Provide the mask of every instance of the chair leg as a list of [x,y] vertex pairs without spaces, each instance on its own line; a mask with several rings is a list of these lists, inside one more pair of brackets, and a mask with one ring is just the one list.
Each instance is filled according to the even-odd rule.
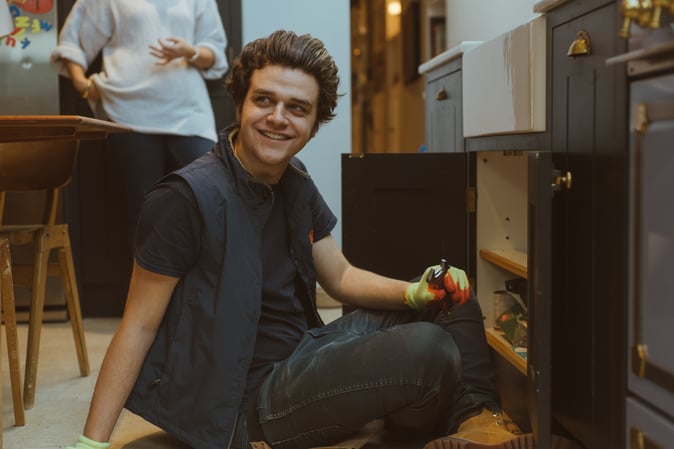
[[58,253],[66,296],[68,311],[71,323],[76,349],[81,376],[88,376],[90,371],[83,323],[77,285],[69,237],[66,228],[64,238],[64,247],[59,249]]
[[29,317],[27,351],[25,369],[24,394],[24,407],[29,410],[33,407],[35,399],[36,377],[42,324],[43,318],[48,260],[50,250],[46,241],[48,237],[45,233],[37,239],[35,244],[34,267],[31,305]]
[[8,242],[5,240],[0,243],[0,265],[1,277],[0,281],[1,287],[2,307],[3,311],[2,315],[4,319],[8,353],[8,363],[10,372],[10,376],[15,422],[16,427],[25,425],[25,417],[21,386],[20,366],[14,297],[13,288],[13,282],[11,268],[11,260]]

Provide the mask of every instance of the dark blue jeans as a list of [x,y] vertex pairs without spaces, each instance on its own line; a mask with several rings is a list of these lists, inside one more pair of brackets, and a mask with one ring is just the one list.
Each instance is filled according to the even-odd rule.
[[[493,373],[479,304],[474,296],[466,305],[453,307],[448,315],[433,309],[422,313],[413,311],[395,312],[358,310],[340,318],[325,326],[308,331],[292,355],[286,360],[277,364],[259,389],[256,406],[260,427],[267,441],[276,449],[297,449],[330,444],[349,437],[370,421],[383,418],[391,429],[419,435],[446,434],[454,430],[461,419],[490,404],[498,407],[499,399],[493,383]],[[245,416],[241,416],[232,448],[248,448]]]
[[138,215],[145,195],[156,181],[165,175],[188,164],[213,148],[214,142],[210,140],[195,136],[186,136],[132,133],[111,134],[107,139],[107,149],[108,161],[119,178],[119,184],[124,201],[126,212],[129,249],[133,248],[133,240]]

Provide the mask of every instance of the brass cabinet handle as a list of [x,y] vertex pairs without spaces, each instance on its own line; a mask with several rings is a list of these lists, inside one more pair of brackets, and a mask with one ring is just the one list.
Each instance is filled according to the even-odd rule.
[[589,36],[586,31],[582,30],[576,34],[575,40],[570,44],[567,54],[567,56],[572,57],[587,55],[591,54],[591,44]]
[[663,449],[662,447],[651,440],[642,432],[635,428],[630,428],[630,449]]
[[449,96],[446,90],[443,87],[436,95],[436,99],[437,101],[441,101],[445,100],[449,98]]
[[552,186],[554,190],[560,190],[563,186],[566,190],[570,190],[572,186],[572,175],[570,171],[567,171],[563,176],[559,170],[553,170],[553,181]]

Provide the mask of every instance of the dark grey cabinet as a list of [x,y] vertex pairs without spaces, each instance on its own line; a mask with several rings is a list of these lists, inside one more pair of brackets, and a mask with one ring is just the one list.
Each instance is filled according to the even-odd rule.
[[[627,136],[628,86],[625,67],[606,64],[607,59],[625,52],[627,43],[617,35],[623,22],[618,1],[592,0],[557,2],[546,13],[546,131],[534,133],[470,137],[464,140],[464,149],[474,156],[477,213],[476,240],[478,294],[485,309],[497,281],[509,273],[528,278],[530,306],[528,362],[522,367],[517,362],[499,363],[508,357],[507,351],[498,351],[498,342],[488,330],[488,338],[494,350],[507,409],[519,411],[525,401],[531,429],[538,434],[538,447],[549,447],[549,433],[567,435],[589,449],[611,449],[624,447],[625,424],[627,315],[628,263],[628,175],[630,167]],[[442,78],[428,78],[427,95],[427,129],[434,134],[427,142],[446,141],[456,119],[433,101],[436,90],[428,90]],[[515,191],[506,197],[522,199],[514,202],[512,209],[490,217],[481,213],[493,193],[501,191],[495,181],[502,175],[514,185],[524,179],[524,192]],[[590,42],[590,51],[568,54],[572,44],[582,38]],[[522,244],[510,224],[526,230],[527,241]],[[529,155],[526,163],[507,168],[523,152]],[[492,231],[482,229],[485,222],[505,224]],[[527,256],[522,267],[517,264],[521,251]],[[508,243],[482,236],[502,236]],[[500,208],[506,199],[492,202]],[[524,382],[511,376],[518,371]],[[519,397],[509,393],[514,387]],[[452,144],[444,143],[447,152]]]
[[467,267],[471,242],[467,237],[471,232],[469,214],[466,208],[465,196],[468,179],[466,173],[466,154],[441,153],[435,154],[405,153],[373,153],[360,155],[343,154],[341,162],[342,176],[342,217],[343,251],[350,262],[357,266],[399,279],[411,279],[420,275],[427,266],[438,264],[443,257],[451,264],[460,267]]
[[[623,446],[625,379],[624,371],[625,361],[627,278],[627,182],[628,164],[627,141],[627,82],[624,68],[606,64],[606,60],[625,51],[626,43],[617,36],[622,22],[617,1],[567,2],[548,12],[549,92],[548,102],[550,143],[555,169],[572,174],[572,187],[557,193],[552,203],[551,292],[551,385],[553,418],[588,449],[615,449]],[[568,55],[572,43],[584,37],[590,42],[590,52]]]
[[462,84],[461,57],[432,70],[426,74],[425,94],[426,98],[426,140],[429,152],[464,152],[462,110]]
[[463,116],[463,79],[462,60],[465,52],[479,45],[480,41],[464,41],[453,48],[444,52],[419,66],[419,72],[425,76],[425,137],[428,152],[464,152]]

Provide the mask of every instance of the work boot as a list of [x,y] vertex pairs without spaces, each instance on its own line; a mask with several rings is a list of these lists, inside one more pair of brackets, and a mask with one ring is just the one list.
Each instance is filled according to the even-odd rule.
[[[429,442],[423,449],[535,449],[534,435],[530,433],[524,434],[518,426],[502,411],[494,411],[484,408],[481,413],[468,419],[461,423],[456,433]],[[569,440],[553,435],[551,442],[551,449],[579,449],[579,446]]]
[[258,441],[260,442],[250,442],[251,449],[271,449],[271,447],[267,443],[263,441]]

